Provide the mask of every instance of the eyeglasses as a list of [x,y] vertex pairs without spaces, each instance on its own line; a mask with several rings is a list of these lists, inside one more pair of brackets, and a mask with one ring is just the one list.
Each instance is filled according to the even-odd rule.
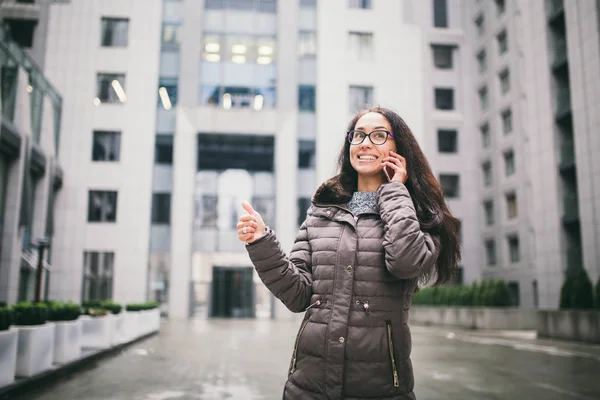
[[387,140],[389,136],[394,138],[393,134],[386,130],[375,130],[368,134],[362,131],[358,130],[353,130],[348,132],[348,138],[349,142],[353,145],[360,145],[364,141],[367,136],[369,139],[374,145],[383,145]]

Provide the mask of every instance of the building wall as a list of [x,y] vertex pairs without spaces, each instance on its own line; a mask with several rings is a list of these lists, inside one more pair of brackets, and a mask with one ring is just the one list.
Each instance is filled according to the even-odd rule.
[[[388,107],[399,113],[411,128],[418,140],[422,141],[425,115],[424,98],[421,84],[425,66],[421,53],[421,48],[424,38],[420,26],[403,23],[404,8],[401,2],[373,2],[373,10],[349,9],[346,1],[318,1],[318,20],[317,96],[316,180],[318,185],[336,173],[336,159],[343,144],[348,123],[354,114],[349,108],[349,85],[373,86],[373,103]],[[368,32],[372,33],[374,46],[372,60],[354,61],[348,49],[348,35],[349,31]],[[383,38],[401,38],[401,40],[387,40]]]
[[[125,1],[109,0],[58,4],[51,7],[46,50],[46,72],[64,94],[63,136],[61,146],[65,167],[74,172],[65,177],[64,189],[57,199],[56,240],[54,247],[54,271],[50,291],[51,297],[78,301],[81,297],[83,259],[85,251],[115,252],[113,299],[121,302],[144,301],[146,297],[154,137],[153,133],[156,109],[160,36],[161,0],[133,0]],[[116,223],[88,223],[88,190],[114,190],[118,192]],[[93,105],[96,94],[96,76],[98,72],[126,73],[125,91],[128,99],[125,103]],[[95,162],[91,160],[93,130],[121,130],[120,157],[119,162]],[[100,47],[101,21],[102,16],[129,18],[128,46],[124,47]]]
[[564,1],[566,17],[568,54],[575,143],[580,217],[583,257],[583,264],[594,284],[600,276],[600,199],[600,161],[597,156],[600,152],[600,139],[597,133],[600,122],[598,112],[600,100],[600,87],[597,83],[600,75],[600,47],[599,24],[600,6],[597,1],[586,0],[578,2]]
[[[37,265],[38,253],[34,245],[40,238],[47,238],[52,242],[52,226],[49,215],[54,209],[50,199],[51,192],[58,188],[57,177],[61,172],[57,151],[55,146],[59,133],[56,129],[55,118],[61,114],[54,114],[54,101],[59,104],[61,99],[35,67],[26,72],[25,63],[31,66],[31,61],[15,43],[10,43],[3,34],[2,53],[2,61],[6,63],[10,60],[17,69],[15,79],[14,115],[10,118],[7,111],[10,107],[10,95],[3,99],[3,111],[0,121],[2,125],[0,155],[5,168],[4,172],[2,194],[3,211],[2,218],[2,238],[0,242],[0,301],[13,303],[20,299],[34,299],[34,269]],[[31,185],[33,189],[28,196],[23,189],[32,169],[32,155],[35,151],[37,161],[35,167],[37,180]],[[32,113],[41,112],[39,137],[34,132]],[[40,104],[36,105],[31,98],[39,89],[43,96]],[[2,77],[5,90],[10,91],[9,73]],[[31,214],[23,209],[28,205],[27,197],[31,199]],[[30,86],[30,76],[36,76],[34,86]],[[46,252],[44,256],[45,266],[50,258]],[[39,83],[43,83],[46,87],[41,91]],[[28,275],[22,274],[22,270],[27,271]],[[51,90],[55,97],[50,97]]]

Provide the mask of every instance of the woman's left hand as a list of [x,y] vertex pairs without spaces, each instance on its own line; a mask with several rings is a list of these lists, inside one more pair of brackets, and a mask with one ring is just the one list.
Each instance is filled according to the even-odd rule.
[[393,175],[390,179],[390,181],[396,181],[400,182],[404,184],[407,180],[407,176],[406,159],[400,155],[395,152],[391,151],[389,157],[384,157],[382,164],[384,168],[389,167],[393,171],[394,171]]

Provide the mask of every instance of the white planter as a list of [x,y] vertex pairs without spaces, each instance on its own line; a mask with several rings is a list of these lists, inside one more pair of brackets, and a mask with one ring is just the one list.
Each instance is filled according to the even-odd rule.
[[108,348],[111,346],[110,339],[111,324],[112,320],[112,315],[109,315],[94,317],[87,316],[81,317],[82,328],[81,347],[84,348]]
[[30,377],[51,368],[53,359],[55,327],[54,323],[45,323],[47,324],[32,326],[15,326],[18,330],[18,344],[16,370],[15,375],[19,377]]
[[143,336],[148,334],[150,332],[151,326],[151,316],[149,312],[149,310],[144,310],[139,312],[138,322],[140,329],[140,335],[138,336]]
[[0,387],[10,384],[14,382],[15,376],[17,355],[18,333],[18,329],[11,328],[5,331],[0,331]]
[[158,308],[150,311],[151,312],[152,320],[152,332],[156,332],[160,331],[160,311]]
[[120,313],[112,316],[111,321],[110,342],[111,346],[115,346],[120,344],[125,341],[124,323],[124,314]]
[[54,354],[54,358],[53,362],[56,364],[64,364],[79,359],[81,355],[82,324],[80,319],[72,321],[58,322],[54,322],[55,326]]
[[131,341],[141,336],[140,332],[139,319],[139,311],[133,312],[124,312],[124,332],[125,342]]

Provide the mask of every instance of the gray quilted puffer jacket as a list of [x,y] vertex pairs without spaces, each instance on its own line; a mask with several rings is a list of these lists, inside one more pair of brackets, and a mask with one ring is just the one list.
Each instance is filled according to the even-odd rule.
[[412,296],[419,276],[433,267],[439,252],[439,240],[422,231],[408,189],[400,182],[385,183],[377,190],[379,211],[354,217],[342,200],[352,195],[344,192],[337,176],[324,183],[316,192],[306,220],[301,227],[290,255],[286,256],[272,231],[246,247],[261,279],[273,294],[293,312],[306,312],[295,341],[283,398],[296,400],[319,399],[365,399],[394,400],[415,399],[413,373],[410,359],[411,337],[407,322]]

